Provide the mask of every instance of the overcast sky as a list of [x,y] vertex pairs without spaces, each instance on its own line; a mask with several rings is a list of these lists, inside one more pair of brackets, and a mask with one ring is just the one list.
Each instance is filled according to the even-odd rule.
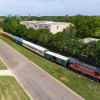
[[9,14],[14,15],[16,14],[20,14],[22,16],[26,16],[24,15],[28,16],[30,12],[31,17],[32,16],[36,16],[38,15],[45,16],[64,16],[65,14],[74,15],[80,14],[87,15],[100,15],[100,0],[0,0],[0,16],[7,16]]

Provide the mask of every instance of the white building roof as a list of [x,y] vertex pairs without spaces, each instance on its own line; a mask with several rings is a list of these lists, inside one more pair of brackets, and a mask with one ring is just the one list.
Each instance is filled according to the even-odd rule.
[[44,52],[48,54],[56,57],[64,60],[68,60],[69,58],[55,53],[50,51],[48,51]]
[[84,42],[87,43],[91,41],[96,41],[100,40],[100,39],[90,38],[86,38],[85,37]]
[[28,45],[41,51],[43,51],[47,50],[47,49],[37,45],[32,43],[25,40],[22,41],[22,42]]
[[23,23],[26,24],[24,23],[33,24],[40,24],[53,25],[59,25],[62,24],[60,25],[65,24],[72,24],[68,22],[59,22],[47,21],[22,21],[19,23]]

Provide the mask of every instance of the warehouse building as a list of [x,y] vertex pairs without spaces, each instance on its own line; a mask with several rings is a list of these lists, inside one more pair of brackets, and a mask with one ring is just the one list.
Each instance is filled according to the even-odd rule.
[[69,30],[69,26],[71,23],[60,22],[46,21],[21,21],[20,24],[22,24],[26,26],[28,28],[41,29],[49,29],[51,33],[52,32],[54,34],[58,32],[62,32],[65,28],[68,32]]

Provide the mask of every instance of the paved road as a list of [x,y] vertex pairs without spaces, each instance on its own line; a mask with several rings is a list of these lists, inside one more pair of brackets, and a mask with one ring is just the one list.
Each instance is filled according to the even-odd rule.
[[61,84],[61,83],[57,81],[50,75],[44,71],[39,68],[38,66],[33,63],[32,63],[27,59],[16,51],[9,46],[7,44],[0,40],[0,57],[4,60],[6,64],[9,68],[9,69],[13,71],[13,72],[16,76],[19,81],[20,81],[23,86],[28,92],[32,97],[35,100],[82,100],[82,98],[78,97],[80,96],[73,94],[75,93],[71,93],[69,89],[65,88],[65,86]]

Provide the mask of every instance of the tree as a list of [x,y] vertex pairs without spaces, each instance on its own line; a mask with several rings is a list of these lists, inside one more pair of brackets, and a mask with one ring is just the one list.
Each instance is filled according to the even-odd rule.
[[76,15],[77,16],[73,16],[69,18],[69,21],[73,23],[76,31],[76,37],[85,38],[83,37],[95,36],[93,35],[97,32],[96,31],[100,30],[100,18],[96,16],[90,16]]
[[16,35],[21,37],[24,38],[25,38],[25,36],[26,32],[25,32],[27,29],[25,25],[19,24],[17,27],[16,31]]
[[80,40],[76,39],[74,40],[68,40],[66,43],[66,52],[70,54],[74,54],[73,55],[76,53],[81,54],[82,52],[84,43],[78,41]]
[[100,41],[95,42],[97,41],[92,41],[84,45],[84,47],[83,51],[84,55],[85,55],[90,58],[97,60],[97,61],[100,60],[100,54],[99,56],[100,52]]
[[36,32],[36,37],[35,38],[38,43],[42,45],[47,45],[49,41],[53,35],[48,29],[38,29]]
[[55,34],[51,40],[51,44],[53,48],[56,48],[54,49],[61,52],[65,45],[67,41],[67,40],[71,39],[71,34],[69,34],[65,29],[63,32],[59,32]]
[[73,38],[74,39],[76,35],[75,26],[71,24],[69,27],[69,33],[72,39]]
[[3,26],[2,26],[4,31],[9,32],[13,34],[15,33],[16,35],[16,30],[18,25],[19,25],[20,20],[18,18],[12,17],[8,18],[10,17],[8,17],[4,19],[3,22]]

